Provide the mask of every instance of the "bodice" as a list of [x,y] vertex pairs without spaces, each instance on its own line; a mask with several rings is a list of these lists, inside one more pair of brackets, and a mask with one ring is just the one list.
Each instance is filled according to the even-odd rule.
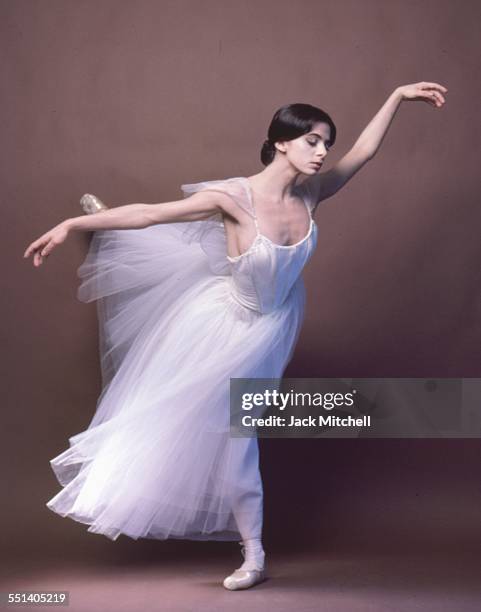
[[247,190],[250,197],[250,204],[256,229],[256,237],[247,251],[236,257],[227,256],[231,270],[232,295],[241,305],[265,314],[270,312],[280,307],[294,288],[297,281],[302,282],[301,273],[305,265],[314,251],[317,241],[317,226],[312,217],[309,203],[303,198],[309,215],[310,225],[308,232],[303,239],[292,245],[280,245],[275,243],[259,231],[255,209],[251,191]]

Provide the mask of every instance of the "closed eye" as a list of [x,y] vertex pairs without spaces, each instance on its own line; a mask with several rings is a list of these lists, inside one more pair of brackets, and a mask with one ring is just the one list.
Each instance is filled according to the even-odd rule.
[[[308,142],[311,146],[315,146],[317,144],[317,140],[308,140]],[[325,143],[326,150],[329,150],[331,145],[329,143]]]

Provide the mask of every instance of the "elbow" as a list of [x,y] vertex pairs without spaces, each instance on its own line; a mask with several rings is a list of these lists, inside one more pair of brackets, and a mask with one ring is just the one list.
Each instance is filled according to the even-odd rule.
[[376,148],[367,148],[364,152],[366,162],[371,160],[376,154],[377,150]]
[[355,157],[361,162],[365,162],[373,158],[376,153],[377,149],[376,143],[368,142],[358,142],[353,149]]
[[138,221],[139,225],[139,229],[145,228],[163,222],[159,217],[158,211],[155,210],[155,205],[145,205],[145,203],[139,213]]
[[152,219],[146,214],[147,215],[142,216],[139,222],[138,229],[143,229],[151,226],[155,224],[156,222]]
[[374,157],[379,150],[379,143],[378,145],[374,145],[368,146],[365,149],[366,161],[368,161]]

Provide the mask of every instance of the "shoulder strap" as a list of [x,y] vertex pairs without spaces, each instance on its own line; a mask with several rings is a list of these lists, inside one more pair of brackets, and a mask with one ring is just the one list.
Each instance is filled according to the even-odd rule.
[[205,181],[189,184],[182,184],[181,188],[184,194],[184,197],[188,197],[194,193],[202,191],[218,191],[227,195],[241,208],[253,218],[255,219],[255,214],[245,188],[243,184],[242,177],[237,177],[232,179]]

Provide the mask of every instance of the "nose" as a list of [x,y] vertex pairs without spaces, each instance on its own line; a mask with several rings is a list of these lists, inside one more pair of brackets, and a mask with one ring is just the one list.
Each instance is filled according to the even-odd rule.
[[[326,157],[328,151],[325,146],[324,143],[323,144],[321,140],[320,144],[319,142],[318,157],[320,157],[321,161]],[[321,155],[319,155],[319,153],[320,151]]]

